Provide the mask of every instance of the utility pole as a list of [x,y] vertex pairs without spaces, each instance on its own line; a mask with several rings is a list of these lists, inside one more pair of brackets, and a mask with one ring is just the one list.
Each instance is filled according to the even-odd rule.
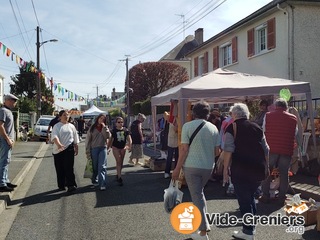
[[129,74],[129,70],[128,63],[130,55],[125,55],[126,59],[122,59],[118,61],[125,61],[126,67],[126,75],[125,86],[126,102],[126,112],[127,116],[126,121],[127,126],[129,126],[130,122],[130,101],[129,97],[130,93]]
[[128,120],[127,124],[129,124],[130,120],[129,121],[130,117],[130,98],[129,100],[130,91],[129,76],[128,63],[129,59],[127,58],[131,55],[125,55],[126,57],[126,86],[127,102],[127,114]]
[[40,28],[41,27],[37,26],[37,40],[36,44],[37,48],[37,66],[36,64],[37,70],[37,79],[36,77],[37,83],[37,118],[38,120],[41,114],[41,84],[40,67],[40,41],[39,43]]
[[96,87],[96,97],[97,105],[99,108],[99,101],[98,88],[98,84]]
[[37,87],[37,118],[38,120],[41,114],[41,79],[40,62],[40,47],[44,44],[48,42],[55,42],[59,41],[57,39],[53,39],[41,42],[40,41],[40,28],[41,27],[37,26],[37,40],[36,44],[37,50],[37,61],[36,65],[37,71],[36,81]]

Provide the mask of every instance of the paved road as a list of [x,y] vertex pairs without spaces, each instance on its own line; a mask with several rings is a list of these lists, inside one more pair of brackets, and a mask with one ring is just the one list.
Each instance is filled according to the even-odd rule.
[[[165,212],[163,206],[163,191],[169,184],[170,179],[163,179],[163,172],[153,172],[149,169],[141,167],[132,167],[126,164],[124,168],[124,186],[120,188],[115,181],[115,161],[111,154],[108,158],[108,184],[107,191],[97,191],[90,185],[90,179],[83,178],[85,164],[84,143],[80,143],[80,152],[75,164],[76,179],[79,187],[76,193],[71,195],[65,192],[57,192],[56,179],[50,145],[45,145],[38,154],[32,168],[15,194],[10,205],[0,216],[0,225],[8,229],[8,234],[0,239],[14,240],[27,239],[108,239],[113,240],[132,239],[174,240],[189,239],[189,235],[183,235],[174,231],[170,223],[170,215]],[[206,189],[206,195],[208,202],[208,210],[212,213],[227,213],[239,216],[237,200],[224,196],[224,190],[219,183],[210,182]],[[258,226],[255,240],[270,239],[320,239],[320,234],[315,231],[314,226],[306,227],[306,232],[302,235],[286,233],[287,226]],[[238,230],[240,226],[230,227],[222,227],[212,226],[212,230],[209,234],[210,239],[232,239],[231,235],[234,230]],[[268,214],[284,213],[281,206],[258,204],[258,214]],[[187,188],[183,188],[184,196],[184,202],[191,200]],[[9,227],[4,223],[12,222]],[[127,163],[128,154],[124,162]]]

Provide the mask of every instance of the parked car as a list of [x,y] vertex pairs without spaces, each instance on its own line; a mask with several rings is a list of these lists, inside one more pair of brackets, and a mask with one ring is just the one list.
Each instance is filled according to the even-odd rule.
[[45,115],[40,116],[40,117],[35,125],[34,134],[37,137],[39,137],[39,139],[46,139],[47,137],[47,131],[50,121],[56,116],[46,115]]

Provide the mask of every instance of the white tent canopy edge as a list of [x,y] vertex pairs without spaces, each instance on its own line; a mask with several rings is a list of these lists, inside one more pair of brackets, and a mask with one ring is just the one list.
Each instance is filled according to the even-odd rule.
[[100,114],[109,114],[105,111],[103,111],[98,108],[94,105],[92,105],[89,109],[82,114],[84,116],[96,116]]
[[294,81],[280,78],[274,78],[231,71],[223,69],[218,69],[202,76],[197,77],[174,87],[151,98],[152,113],[153,119],[153,126],[154,138],[155,140],[156,118],[156,106],[169,105],[172,100],[178,100],[178,109],[181,120],[179,120],[181,125],[185,123],[186,119],[187,107],[188,101],[196,102],[203,100],[214,103],[235,102],[242,102],[247,99],[258,98],[265,95],[273,95],[277,98],[281,89],[286,88],[290,90],[292,96],[305,96],[307,102],[308,114],[311,122],[311,126],[314,146],[316,152],[316,140],[312,102],[310,84],[309,82]]

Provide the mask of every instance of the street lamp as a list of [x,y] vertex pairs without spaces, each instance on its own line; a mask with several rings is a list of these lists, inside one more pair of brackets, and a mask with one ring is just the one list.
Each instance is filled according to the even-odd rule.
[[55,42],[59,41],[57,39],[53,39],[41,42],[39,41],[40,37],[40,28],[41,27],[37,26],[37,40],[36,44],[37,48],[37,66],[36,66],[38,71],[37,74],[37,118],[38,120],[41,114],[41,84],[40,67],[40,47],[44,44],[48,42]]

